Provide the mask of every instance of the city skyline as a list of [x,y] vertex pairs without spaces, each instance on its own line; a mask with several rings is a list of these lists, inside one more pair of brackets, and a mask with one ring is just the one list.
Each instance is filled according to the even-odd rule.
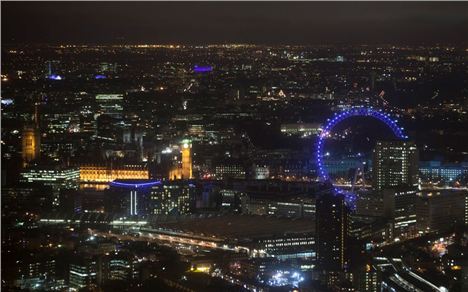
[[2,291],[119,292],[187,291],[194,292],[379,292],[468,292],[468,138],[467,3],[415,2],[293,2],[176,2],[65,2],[20,3],[2,2],[1,93],[1,225]]

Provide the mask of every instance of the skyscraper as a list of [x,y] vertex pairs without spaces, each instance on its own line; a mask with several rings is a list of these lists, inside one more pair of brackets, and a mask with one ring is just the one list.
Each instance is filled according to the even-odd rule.
[[405,187],[416,187],[418,184],[418,152],[415,143],[410,141],[394,140],[396,141],[378,141],[374,150],[373,157],[373,186],[375,190],[380,191],[386,188]]
[[70,264],[69,273],[69,285],[71,289],[78,290],[84,288],[90,288],[95,287],[97,279],[97,261],[89,257],[78,257]]
[[152,186],[150,197],[150,213],[157,215],[182,214],[186,214],[190,213],[191,203],[195,197],[196,187],[192,184],[185,181],[176,181],[174,182],[165,182],[161,184]]
[[322,271],[331,272],[339,272],[344,270],[347,260],[345,246],[347,239],[348,211],[348,207],[346,206],[344,197],[339,194],[325,193],[319,196],[316,201],[316,221],[317,243],[317,264]]

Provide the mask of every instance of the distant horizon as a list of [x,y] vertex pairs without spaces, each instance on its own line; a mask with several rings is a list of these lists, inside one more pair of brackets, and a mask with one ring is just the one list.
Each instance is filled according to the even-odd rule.
[[329,43],[317,44],[281,43],[274,44],[264,43],[239,43],[235,42],[217,43],[203,43],[197,44],[181,43],[146,43],[142,42],[122,43],[100,43],[72,42],[68,43],[64,42],[51,43],[53,42],[35,43],[15,42],[2,43],[3,46],[13,46],[17,45],[28,46],[143,46],[154,47],[158,46],[162,47],[177,46],[187,47],[210,46],[264,46],[277,47],[281,46],[304,47],[325,47],[341,45],[350,46],[384,46],[407,47],[429,46],[458,47],[466,47],[468,44],[468,40],[467,43],[458,44],[446,42],[444,43],[414,43],[416,44],[404,43]]
[[468,2],[276,2],[110,2],[2,2],[2,42],[38,44],[62,43],[99,44],[132,43],[185,44],[189,45],[206,44],[247,43],[270,45],[294,44],[303,45],[328,44],[388,44],[409,45],[446,43],[464,45],[468,44]]

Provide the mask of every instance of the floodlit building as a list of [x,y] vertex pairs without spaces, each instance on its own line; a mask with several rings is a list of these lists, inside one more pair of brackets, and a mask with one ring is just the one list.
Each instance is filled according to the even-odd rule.
[[79,173],[80,177],[80,182],[85,183],[108,183],[115,180],[121,179],[140,180],[149,179],[149,172],[147,168],[143,165],[137,164],[131,165],[126,165],[117,166],[109,165],[81,165]]
[[173,180],[176,179],[189,179],[193,178],[192,169],[192,155],[191,150],[192,146],[191,141],[187,140],[183,140],[180,146],[180,159],[176,156],[174,156],[176,163],[172,168],[169,173],[169,179]]
[[26,166],[32,161],[40,157],[40,133],[38,128],[34,126],[27,126],[23,128],[22,137],[22,151],[23,165]]

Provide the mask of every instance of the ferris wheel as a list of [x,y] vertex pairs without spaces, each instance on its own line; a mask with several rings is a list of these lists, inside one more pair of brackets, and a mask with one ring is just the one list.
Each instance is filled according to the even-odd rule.
[[353,205],[355,200],[354,185],[351,192],[334,185],[331,181],[330,177],[323,160],[324,154],[324,141],[331,136],[332,131],[336,125],[349,118],[358,116],[363,117],[371,117],[385,124],[392,132],[397,139],[406,139],[409,137],[404,133],[404,129],[398,125],[398,121],[386,113],[381,110],[363,106],[361,107],[356,107],[337,113],[330,119],[328,119],[326,124],[323,128],[321,133],[319,134],[316,146],[316,162],[319,180],[325,182],[330,182],[333,186],[334,193],[344,195],[348,204]]

